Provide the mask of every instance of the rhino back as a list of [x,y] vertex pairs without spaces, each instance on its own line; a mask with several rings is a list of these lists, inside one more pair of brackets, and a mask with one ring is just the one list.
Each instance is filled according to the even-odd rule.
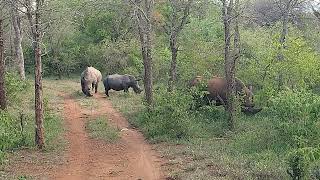
[[100,71],[94,68],[92,70],[95,76],[97,82],[100,82],[102,79],[102,75]]
[[85,80],[83,81],[89,84],[95,82],[96,82],[96,76],[94,70],[90,67],[86,68],[81,74],[81,79]]
[[126,85],[128,84],[129,78],[127,76],[116,74],[112,75],[108,75],[105,81],[104,82],[105,86],[109,86],[109,88],[116,90],[123,90]]

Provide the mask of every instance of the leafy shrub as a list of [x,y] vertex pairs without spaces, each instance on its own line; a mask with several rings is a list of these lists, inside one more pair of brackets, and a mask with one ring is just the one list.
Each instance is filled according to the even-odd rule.
[[311,172],[310,169],[310,164],[315,161],[320,159],[320,148],[306,147],[308,148],[299,148],[290,152],[288,155],[287,160],[289,168],[288,168],[287,172],[293,180],[297,180],[304,179],[311,176],[312,175],[317,176],[317,172]]
[[144,131],[147,137],[154,140],[182,139],[186,139],[192,135],[192,117],[188,111],[190,107],[190,103],[192,102],[192,96],[191,96],[180,91],[169,93],[163,88],[159,88],[155,94],[154,101],[154,105],[151,109],[146,108],[143,113],[141,113],[138,119],[137,125],[141,127]]
[[277,95],[272,97],[271,102],[271,109],[272,115],[276,116],[275,122],[280,133],[280,137],[285,138],[282,140],[292,147],[304,147],[317,145],[318,141],[320,137],[319,130],[319,123],[318,123],[320,115],[320,97],[314,94],[304,91],[298,91],[286,90],[281,92]]
[[3,160],[5,151],[20,147],[24,145],[25,145],[25,137],[23,133],[19,122],[17,122],[16,118],[9,114],[8,112],[4,111],[0,111],[0,120],[1,118],[0,125],[0,162]]
[[320,135],[319,130],[320,104],[320,97],[312,93],[305,91],[284,90],[275,96],[272,97],[271,101],[270,112],[276,117],[274,121],[276,129],[279,133],[279,139],[285,145],[292,150],[287,154],[287,160],[288,168],[287,172],[292,179],[304,179],[310,176],[310,165],[316,160],[320,159],[320,152],[318,148]]
[[10,104],[11,103],[18,102],[20,97],[19,95],[24,94],[23,92],[24,92],[30,89],[31,86],[29,82],[28,81],[24,81],[19,78],[18,75],[17,75],[13,73],[6,73],[5,81],[7,98]]

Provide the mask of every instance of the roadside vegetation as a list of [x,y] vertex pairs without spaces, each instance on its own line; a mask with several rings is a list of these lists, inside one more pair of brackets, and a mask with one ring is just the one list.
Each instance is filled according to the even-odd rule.
[[[35,137],[34,124],[34,99],[32,83],[30,80],[24,81],[19,80],[15,74],[7,74],[7,85],[9,101],[7,111],[0,111],[0,179],[30,179],[29,175],[22,174],[8,174],[8,171],[3,171],[9,166],[16,163],[22,163],[25,161],[29,161],[39,165],[48,163],[49,166],[54,165],[56,163],[61,162],[66,143],[63,136],[64,132],[64,126],[62,117],[63,107],[63,98],[61,94],[64,90],[62,83],[57,84],[56,80],[50,79],[44,81],[45,99],[45,104],[44,128],[49,130],[45,136],[47,145],[44,150],[39,152],[42,155],[36,155],[38,152],[32,152],[35,148],[34,135]],[[41,162],[39,158],[47,160],[45,162]],[[58,89],[56,85],[60,86]]]
[[230,132],[226,127],[226,115],[222,107],[204,106],[196,110],[191,110],[192,104],[192,96],[187,93],[168,93],[159,89],[155,94],[156,103],[151,111],[145,108],[142,96],[137,96],[133,94],[127,95],[120,93],[114,93],[110,96],[114,106],[126,115],[132,124],[142,130],[151,143],[161,143],[155,146],[169,159],[168,168],[172,170],[171,177],[178,179],[251,179],[290,179],[289,173],[302,173],[310,179],[317,179],[319,175],[319,152],[318,148],[320,136],[319,131],[319,96],[309,92],[303,91],[296,92],[289,90],[284,91],[280,94],[272,97],[262,112],[252,116],[247,116],[238,112],[237,127],[236,132]]

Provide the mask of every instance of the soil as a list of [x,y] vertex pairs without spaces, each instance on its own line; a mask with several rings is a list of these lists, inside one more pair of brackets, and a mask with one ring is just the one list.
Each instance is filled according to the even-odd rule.
[[[108,99],[101,94],[97,94],[92,98],[95,98],[98,104],[97,109],[82,108],[71,96],[65,95],[64,110],[64,117],[66,124],[67,131],[66,138],[69,143],[67,150],[67,162],[59,168],[53,173],[48,176],[54,179],[64,179],[68,180],[77,179],[117,179],[125,180],[129,179],[138,180],[153,180],[164,179],[165,175],[161,170],[161,165],[163,161],[145,140],[142,134],[137,130],[131,128],[127,120],[116,110],[112,106]],[[110,123],[120,131],[120,139],[112,143],[107,143],[103,140],[91,139],[85,129],[85,120],[99,116],[106,116]]]
[[[111,102],[102,94],[94,94],[94,108],[81,106],[77,99],[71,95],[61,94],[63,97],[63,111],[64,123],[66,131],[65,136],[65,140],[67,141],[66,150],[58,153],[54,153],[30,150],[21,150],[11,155],[9,165],[0,171],[0,179],[2,179],[1,171],[9,174],[3,179],[13,179],[17,175],[32,177],[32,179],[41,179],[89,180],[95,179],[120,180],[153,180],[166,179],[166,172],[163,168],[167,162],[155,152],[151,145],[146,142],[141,132],[136,129],[132,128],[124,116],[112,107]],[[115,127],[119,130],[119,138],[114,142],[107,143],[107,141],[91,138],[86,130],[86,121],[104,115],[111,125]]]

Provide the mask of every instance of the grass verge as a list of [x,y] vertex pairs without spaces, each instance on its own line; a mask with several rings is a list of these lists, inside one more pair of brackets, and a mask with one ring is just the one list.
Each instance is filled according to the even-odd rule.
[[89,133],[90,137],[93,138],[100,139],[110,143],[110,142],[114,142],[119,139],[119,131],[113,127],[108,124],[107,121],[108,120],[103,117],[97,117],[99,118],[88,120],[86,123],[86,129]]
[[[204,107],[196,111],[183,115],[186,112],[173,109],[175,107],[180,107],[180,103],[185,103],[183,99],[178,98],[177,100],[166,98],[164,102],[160,99],[156,99],[155,106],[159,103],[163,103],[151,113],[153,117],[149,117],[150,113],[146,113],[143,103],[143,95],[137,95],[132,93],[126,94],[119,92],[114,92],[109,95],[113,106],[123,113],[128,119],[130,123],[142,130],[145,136],[152,142],[158,142],[154,145],[158,151],[168,159],[168,163],[163,167],[169,172],[171,177],[175,179],[276,179],[290,179],[286,172],[286,167],[285,157],[287,149],[281,149],[281,145],[273,143],[278,136],[274,122],[262,115],[258,115],[250,117],[239,114],[237,121],[237,131],[232,133],[225,129],[226,125],[224,112],[222,108],[210,107]],[[189,129],[186,138],[182,138],[171,132],[173,131],[183,129]],[[176,120],[179,125],[182,121],[185,127],[171,126]],[[166,132],[175,135],[167,137]],[[163,98],[165,96],[159,95]]]
[[[6,141],[0,144],[6,144],[4,151],[2,151],[2,164],[0,164],[0,179],[28,179],[37,178],[38,174],[42,174],[45,172],[40,172],[42,167],[49,167],[51,168],[58,164],[62,163],[63,156],[66,143],[64,139],[64,130],[62,113],[64,100],[63,94],[68,92],[77,83],[69,80],[58,81],[53,79],[43,79],[44,114],[45,141],[46,145],[44,151],[37,151],[34,141],[35,132],[34,125],[34,95],[33,80],[25,80],[26,85],[21,89],[19,84],[23,84],[13,77],[9,76],[9,86],[12,95],[9,94],[9,106],[7,112],[0,112],[2,114],[8,114],[8,118],[7,125],[1,129],[0,136],[2,131],[12,134],[6,140],[2,135],[2,140]],[[29,169],[37,169],[37,171],[31,170]],[[13,172],[12,169],[16,169]]]

